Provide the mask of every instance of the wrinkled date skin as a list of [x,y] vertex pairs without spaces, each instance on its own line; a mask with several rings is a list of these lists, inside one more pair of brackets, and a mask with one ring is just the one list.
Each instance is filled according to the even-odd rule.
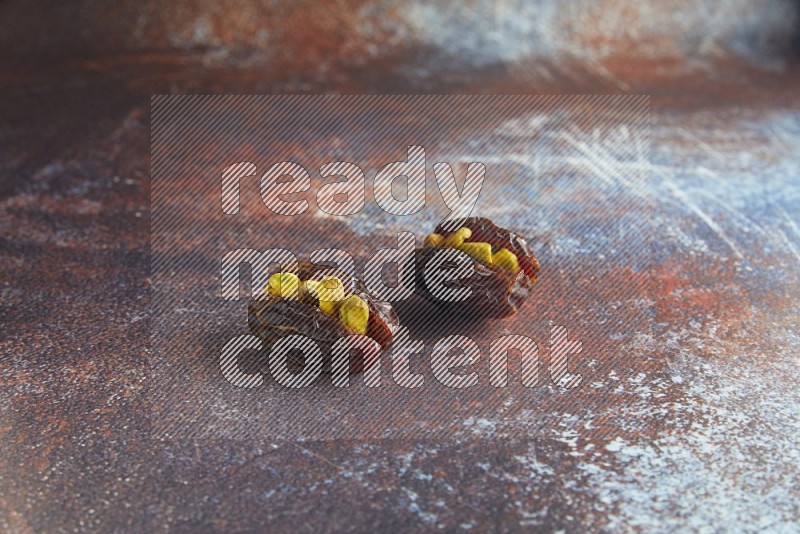
[[529,246],[523,238],[498,226],[486,218],[475,217],[466,219],[458,226],[448,230],[442,223],[433,232],[447,237],[460,227],[467,227],[473,232],[469,240],[473,242],[487,242],[497,249],[505,247],[516,255],[521,269],[516,275],[498,266],[473,260],[473,274],[469,277],[448,282],[444,286],[455,288],[463,287],[471,289],[472,295],[464,301],[454,302],[441,301],[432,295],[425,283],[424,271],[429,262],[441,248],[423,248],[415,250],[415,279],[417,291],[433,301],[465,315],[488,318],[502,318],[515,313],[530,294],[536,282],[540,267]]
[[[265,295],[265,299],[252,299],[248,307],[248,328],[269,346],[279,339],[292,335],[302,335],[314,340],[320,348],[323,358],[323,372],[331,372],[332,347],[340,338],[357,333],[346,326],[336,317],[328,316],[315,304]],[[363,282],[356,279],[354,293],[363,299],[369,306],[369,314],[367,336],[378,342],[382,350],[387,348],[399,326],[399,318],[389,303],[377,300],[368,293]],[[317,272],[324,270],[330,275],[331,267],[307,262],[301,262],[291,270],[303,280],[312,279]],[[350,359],[350,373],[355,374],[367,369],[373,362],[363,351],[352,351]],[[346,280],[346,275],[339,273],[342,280]],[[294,361],[298,365],[304,365],[303,361]]]

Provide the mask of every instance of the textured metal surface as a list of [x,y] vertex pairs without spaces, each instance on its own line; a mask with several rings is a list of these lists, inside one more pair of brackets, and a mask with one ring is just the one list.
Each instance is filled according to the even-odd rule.
[[[0,365],[0,527],[16,532],[72,530],[314,530],[357,529],[593,530],[705,528],[725,530],[796,530],[800,511],[800,412],[797,305],[800,282],[800,155],[800,75],[790,56],[764,71],[774,57],[758,47],[747,48],[757,60],[732,54],[704,56],[700,66],[679,46],[673,58],[656,50],[641,69],[615,69],[613,79],[597,74],[597,66],[626,65],[625,59],[577,61],[569,76],[519,76],[514,62],[457,69],[445,76],[415,70],[419,58],[408,51],[320,71],[311,65],[320,41],[312,41],[292,73],[224,58],[209,61],[209,52],[141,46],[112,58],[16,56],[3,59],[0,103],[2,263]],[[575,310],[592,327],[595,365],[586,376],[610,394],[589,412],[575,408],[575,421],[548,438],[499,438],[492,418],[465,419],[462,430],[445,439],[371,439],[323,441],[155,441],[150,437],[151,417],[161,409],[145,394],[149,370],[149,95],[166,92],[259,92],[304,91],[540,93],[618,91],[620,79],[628,90],[652,94],[651,172],[653,240],[649,278],[629,297],[651,313],[653,328],[633,338],[647,357],[633,369],[615,350],[620,344],[600,307]],[[552,295],[602,284],[630,284],[631,272],[617,268],[622,252],[598,250],[590,232],[570,236],[556,228],[540,246],[552,274],[537,289]],[[596,263],[604,267],[604,280],[570,276],[570,266]],[[601,155],[589,152],[583,161],[588,170],[614,175]],[[753,17],[750,23],[776,26],[778,43],[784,26]],[[337,228],[363,240],[363,228]],[[20,49],[31,53],[42,48],[30,43]],[[11,2],[1,6],[8,13],[21,5]],[[666,77],[657,65],[675,67]]]
[[[154,422],[155,436],[304,439],[433,436],[463,431],[463,421],[492,420],[497,437],[508,434],[542,437],[544,430],[563,423],[560,413],[603,413],[609,408],[607,392],[587,387],[563,396],[551,383],[545,367],[537,389],[522,388],[516,358],[511,358],[512,387],[494,388],[488,382],[489,346],[503,334],[525,335],[537,342],[543,362],[549,358],[550,324],[566,327],[572,338],[585,339],[586,353],[577,372],[593,374],[594,353],[613,353],[621,366],[638,369],[645,358],[629,344],[648,327],[652,315],[641,297],[646,292],[650,251],[650,214],[646,173],[649,109],[647,97],[421,97],[381,98],[159,98],[154,106],[152,184],[153,371],[148,384],[154,402],[161,407]],[[412,358],[415,372],[428,371],[422,390],[401,388],[391,382],[392,359],[383,358],[383,389],[316,387],[301,394],[278,386],[236,393],[213,368],[223,345],[244,330],[244,303],[219,299],[219,262],[230,250],[282,247],[304,257],[318,247],[339,247],[353,255],[360,267],[377,249],[397,245],[397,231],[416,233],[418,244],[447,213],[430,168],[435,161],[450,161],[460,176],[467,161],[485,162],[486,176],[475,213],[490,215],[500,224],[530,236],[531,245],[550,269],[520,313],[503,321],[483,320],[439,308],[420,298],[394,302],[410,338],[424,343],[423,354]],[[319,209],[312,193],[307,213],[283,217],[272,213],[259,201],[254,179],[241,179],[241,211],[233,217],[220,212],[217,173],[233,161],[248,160],[264,166],[288,157],[313,170],[333,156],[357,162],[369,176],[404,152],[407,139],[423,145],[427,154],[426,207],[413,215],[397,216],[379,208],[370,186],[364,210],[349,217],[333,217]],[[484,385],[455,392],[431,377],[429,357],[436,342],[448,335],[468,336],[485,352],[479,370]],[[615,166],[609,175],[597,175],[597,157]],[[592,141],[601,130],[608,142],[601,146]],[[254,279],[247,285],[257,291],[265,284]],[[599,257],[609,257],[609,265],[598,264]],[[621,144],[630,147],[623,158]],[[601,151],[586,156],[585,149]]]

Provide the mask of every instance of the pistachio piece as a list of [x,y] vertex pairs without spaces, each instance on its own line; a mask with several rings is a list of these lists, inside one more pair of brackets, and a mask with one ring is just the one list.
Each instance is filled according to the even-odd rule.
[[441,247],[445,240],[445,238],[440,234],[432,233],[426,237],[423,244],[423,248],[437,248]]
[[492,264],[492,255],[491,246],[489,243],[481,242],[476,242],[474,243],[462,243],[455,248],[464,252],[472,258],[485,264]]
[[[372,341],[378,344],[380,355],[389,348],[400,328],[399,319],[390,303],[378,300],[368,292],[365,282],[342,270],[332,269],[330,265],[315,264],[304,260],[299,260],[284,270],[294,272],[301,281],[300,288],[300,300],[281,299],[264,295],[251,299],[247,309],[247,326],[252,334],[261,340],[267,348],[280,340],[294,335],[301,336],[313,342],[321,358],[322,372],[328,374],[345,372],[351,376],[371,368],[379,363]],[[322,280],[326,276],[338,277],[343,283],[346,296],[357,295],[360,299],[353,299],[342,309],[342,302],[334,315],[329,316],[320,309],[317,293]],[[348,351],[344,368],[339,365],[340,355],[337,351],[346,336],[366,335],[371,341],[369,346],[358,344],[366,350]],[[293,350],[286,355],[291,373],[308,365],[307,359]],[[430,253],[439,249],[425,249]],[[265,279],[261,288],[269,284]],[[269,271],[266,278],[274,272]]]
[[293,299],[298,299],[300,283],[299,279],[296,274],[285,272],[282,272],[271,275],[268,281],[267,292],[279,297]]
[[514,274],[516,274],[521,270],[517,256],[512,252],[506,248],[503,248],[492,255],[492,262],[502,268]]
[[463,243],[472,236],[472,232],[470,228],[462,227],[447,237],[444,242],[444,246],[448,248],[456,248]]
[[342,302],[339,312],[340,319],[344,325],[362,335],[366,335],[369,319],[369,306],[363,299],[356,295],[351,295]]
[[315,289],[316,295],[319,301],[319,307],[325,313],[332,316],[337,312],[340,302],[344,299],[345,293],[343,283],[336,277],[330,276],[323,279],[317,283]]
[[[420,294],[455,313],[476,317],[501,318],[517,312],[522,304],[531,294],[541,267],[526,240],[515,233],[498,226],[488,219],[480,217],[470,217],[460,221],[454,225],[450,222],[443,222],[429,232],[447,236],[444,247],[453,248],[468,255],[471,263],[472,274],[453,280],[451,287],[470,291],[471,295],[462,301],[449,303],[429,287],[431,270],[446,276],[445,271],[453,265],[443,265],[439,248],[418,247],[414,252],[415,288]],[[467,239],[463,227],[471,231]],[[458,246],[449,247],[452,242]]]

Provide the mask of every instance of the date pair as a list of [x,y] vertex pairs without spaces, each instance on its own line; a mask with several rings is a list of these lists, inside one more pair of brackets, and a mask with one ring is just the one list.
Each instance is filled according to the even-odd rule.
[[[413,257],[416,287],[419,293],[444,307],[462,315],[479,318],[502,318],[515,313],[531,293],[541,268],[525,239],[496,225],[486,218],[473,217],[460,221],[455,227],[450,223],[442,223],[425,239],[423,247],[416,250]],[[363,281],[355,280],[348,294],[341,279],[330,274],[330,267],[300,261],[294,273],[277,273],[270,277],[267,287],[268,298],[252,300],[248,310],[248,322],[250,330],[269,344],[283,337],[298,334],[311,338],[318,344],[327,359],[334,343],[345,336],[356,334],[365,335],[386,350],[399,326],[399,318],[390,304],[376,299],[368,293]],[[351,363],[351,372],[363,371],[363,365]],[[446,282],[438,284],[436,278],[445,278]]]

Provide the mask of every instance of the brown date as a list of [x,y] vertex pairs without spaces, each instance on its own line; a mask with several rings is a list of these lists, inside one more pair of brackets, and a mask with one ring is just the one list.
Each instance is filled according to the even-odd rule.
[[[426,242],[426,247],[415,250],[415,278],[417,291],[438,304],[466,315],[481,317],[501,318],[515,313],[530,294],[537,280],[540,266],[525,239],[510,231],[498,226],[488,219],[479,217],[463,219],[454,229],[440,224]],[[450,288],[470,288],[471,296],[460,302],[449,302],[438,299],[432,294],[425,282],[425,270],[434,256],[442,250],[450,247],[445,244],[450,236],[465,228],[469,229],[469,237],[461,246],[466,251],[471,244],[484,245],[486,258],[476,259],[473,254],[473,272],[469,277],[452,280],[444,285]],[[516,258],[516,273],[499,260],[513,256]],[[491,256],[498,259],[497,265],[490,260]],[[503,248],[508,250],[499,255]],[[443,268],[449,267],[445,261]]]
[[[339,339],[356,333],[336,317],[324,313],[318,305],[305,299],[289,299],[266,294],[264,299],[252,299],[248,306],[248,328],[269,346],[279,339],[291,335],[302,335],[315,341],[323,354],[323,372],[331,372],[332,347]],[[377,342],[382,350],[387,348],[399,326],[399,319],[390,304],[376,299],[368,293],[362,280],[355,279],[353,292],[367,303],[369,310],[368,322],[366,335]],[[298,275],[301,280],[311,280],[323,270],[330,273],[331,267],[302,261],[286,270]],[[360,373],[372,364],[363,351],[352,351],[350,359],[350,374]],[[337,273],[343,281],[347,275],[343,273]],[[298,365],[304,365],[303,361],[294,361]]]

